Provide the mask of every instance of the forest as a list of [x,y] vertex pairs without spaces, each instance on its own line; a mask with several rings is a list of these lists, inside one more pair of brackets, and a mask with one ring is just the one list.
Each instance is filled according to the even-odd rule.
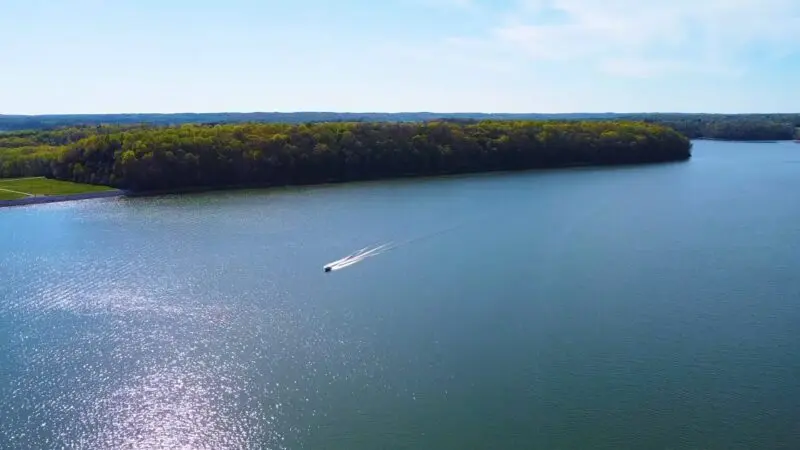
[[446,120],[461,123],[472,123],[489,120],[519,120],[530,121],[553,120],[559,121],[572,120],[592,120],[601,121],[614,120],[641,121],[668,126],[692,139],[705,138],[733,140],[789,140],[796,137],[795,129],[800,126],[800,114],[695,114],[673,113],[634,114],[616,113],[523,114],[448,113],[413,112],[403,113],[362,113],[306,112],[281,113],[273,112],[257,112],[253,113],[194,113],[160,114],[58,115],[24,116],[0,115],[0,131],[47,130],[66,127],[108,125],[145,125],[168,126],[186,124],[278,123],[297,124],[319,122],[422,122]]
[[350,122],[298,124],[248,124],[155,126],[127,126],[76,127],[54,130],[0,134],[0,177],[43,175],[64,180],[113,186],[134,191],[172,190],[195,187],[267,186],[363,180],[403,176],[432,175],[586,165],[628,164],[685,160],[691,157],[691,144],[688,138],[668,127],[639,121],[484,121],[466,124],[438,121],[420,123]]
[[679,114],[654,114],[636,116],[637,120],[668,126],[692,139],[712,139],[746,141],[767,141],[790,140],[798,138],[796,130],[800,125],[800,114],[726,115],[699,114],[695,115]]

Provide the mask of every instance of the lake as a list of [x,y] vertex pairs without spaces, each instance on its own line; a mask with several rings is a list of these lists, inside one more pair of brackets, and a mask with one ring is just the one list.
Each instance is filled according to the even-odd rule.
[[[540,171],[141,198],[102,199],[0,209],[0,449],[74,448],[345,449],[800,449],[800,213],[800,144],[696,142],[691,161],[647,166]],[[388,248],[345,268],[325,274],[323,266],[365,247],[390,243]]]

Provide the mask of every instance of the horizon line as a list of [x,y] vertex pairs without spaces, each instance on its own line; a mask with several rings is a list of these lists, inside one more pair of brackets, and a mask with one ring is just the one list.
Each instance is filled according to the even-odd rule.
[[626,112],[604,111],[545,112],[491,112],[469,111],[427,111],[423,110],[415,111],[411,110],[405,111],[347,111],[325,110],[296,110],[292,111],[211,111],[199,112],[189,111],[167,112],[107,112],[85,113],[46,113],[28,114],[0,113],[0,118],[23,117],[83,116],[118,116],[143,115],[158,116],[181,115],[243,115],[266,114],[282,115],[315,114],[371,115],[377,114],[394,115],[412,114],[427,115],[550,115],[554,116],[579,115],[649,115],[653,114],[668,115],[800,115],[800,112],[783,112],[779,111],[769,112],[693,112],[671,111],[630,111]]

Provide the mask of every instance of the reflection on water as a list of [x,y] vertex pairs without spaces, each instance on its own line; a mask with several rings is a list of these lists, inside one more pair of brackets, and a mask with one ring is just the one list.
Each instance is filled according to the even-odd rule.
[[[255,331],[238,335],[233,328],[234,320],[241,326],[243,312],[218,304],[189,306],[187,301],[175,301],[175,286],[147,293],[144,285],[127,291],[120,286],[81,285],[81,277],[68,283],[52,285],[30,297],[30,301],[6,304],[5,316],[23,318],[27,322],[7,324],[12,353],[18,360],[20,373],[12,374],[10,389],[11,402],[3,402],[12,411],[5,411],[1,429],[15,448],[37,448],[37,442],[53,445],[59,442],[69,448],[137,448],[152,449],[175,448],[246,448],[268,444],[270,448],[282,448],[283,437],[277,423],[280,412],[280,392],[276,387],[252,398],[247,379],[258,351],[251,344],[266,339]],[[261,415],[270,410],[272,416],[264,421]]]
[[[244,448],[288,449],[287,442],[299,442],[308,429],[307,420],[319,415],[309,399],[318,386],[347,375],[349,359],[357,356],[361,344],[342,340],[339,332],[331,332],[315,317],[287,303],[288,293],[275,289],[275,281],[268,273],[241,284],[234,281],[241,277],[240,252],[230,246],[231,254],[196,252],[210,236],[202,232],[184,242],[144,235],[132,236],[139,243],[120,242],[120,246],[136,251],[118,251],[109,240],[122,239],[114,219],[98,228],[94,208],[102,215],[107,206],[98,203],[76,218],[88,228],[79,230],[89,240],[30,249],[20,241],[3,254],[2,329],[3,342],[0,429],[2,448],[39,448],[53,446],[72,448],[127,448],[148,449],[181,448],[237,449]],[[17,212],[23,219],[48,220],[45,213]],[[87,207],[80,203],[54,209],[70,214]]]

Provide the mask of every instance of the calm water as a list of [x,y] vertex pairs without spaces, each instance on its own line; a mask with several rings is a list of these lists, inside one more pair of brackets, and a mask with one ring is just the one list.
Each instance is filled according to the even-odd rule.
[[[419,449],[800,449],[800,158],[800,145],[697,142],[691,162],[619,169],[589,169],[356,184],[281,190],[87,201],[0,210],[0,448]],[[322,266],[362,247],[394,241],[398,246],[340,271],[324,274]]]

